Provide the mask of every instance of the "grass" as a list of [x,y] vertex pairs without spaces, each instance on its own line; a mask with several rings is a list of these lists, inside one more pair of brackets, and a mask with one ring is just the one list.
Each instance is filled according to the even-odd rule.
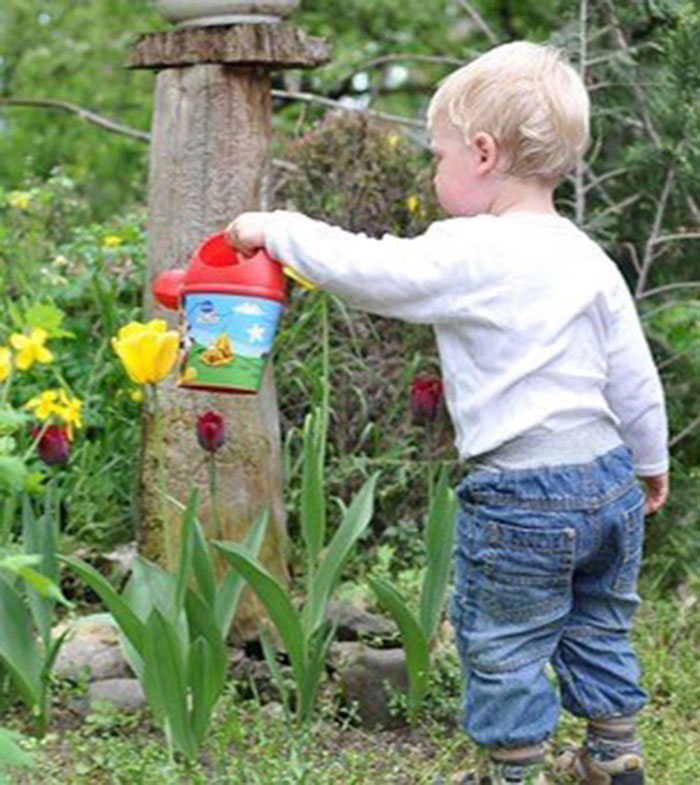
[[[450,694],[432,694],[429,712],[415,730],[367,731],[355,726],[351,714],[339,722],[338,701],[331,688],[326,691],[318,719],[307,738],[292,738],[281,715],[255,701],[237,699],[233,685],[220,703],[212,730],[198,765],[188,768],[181,763],[169,770],[164,741],[147,713],[126,715],[101,707],[78,725],[65,709],[71,696],[64,694],[57,707],[56,725],[59,729],[40,742],[31,741],[39,766],[29,774],[15,774],[9,781],[18,785],[137,784],[168,785],[172,783],[270,785],[305,783],[312,785],[383,783],[394,785],[430,785],[441,776],[447,783],[455,773],[474,765],[482,756],[446,716],[454,712],[459,700],[455,686]],[[655,785],[696,785],[700,767],[700,603],[694,602],[692,590],[681,599],[676,595],[648,600],[640,610],[634,635],[650,700],[640,722],[647,763],[647,781]],[[579,742],[584,722],[564,715],[552,747],[557,748]],[[561,776],[553,781],[563,784],[571,781]],[[440,683],[454,685],[454,680],[444,679]]]

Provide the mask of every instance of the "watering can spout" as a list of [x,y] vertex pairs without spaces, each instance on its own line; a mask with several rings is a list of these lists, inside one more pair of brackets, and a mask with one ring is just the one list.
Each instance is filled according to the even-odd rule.
[[161,272],[152,283],[152,291],[155,298],[161,305],[170,310],[177,310],[179,306],[181,292],[186,273],[185,269],[176,269]]

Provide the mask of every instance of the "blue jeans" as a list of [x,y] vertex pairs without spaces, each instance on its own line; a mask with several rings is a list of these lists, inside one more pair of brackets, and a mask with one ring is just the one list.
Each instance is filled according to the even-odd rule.
[[[560,705],[575,715],[590,719],[635,714],[647,700],[639,684],[639,669],[628,638],[632,616],[640,600],[636,588],[642,553],[644,518],[644,494],[633,473],[630,450],[622,445],[588,463],[515,470],[478,469],[468,475],[457,490],[460,502],[455,585],[450,612],[465,676],[464,729],[475,742],[492,747],[517,747],[537,744],[554,734]],[[559,691],[547,676],[546,663],[552,664],[558,678]]]

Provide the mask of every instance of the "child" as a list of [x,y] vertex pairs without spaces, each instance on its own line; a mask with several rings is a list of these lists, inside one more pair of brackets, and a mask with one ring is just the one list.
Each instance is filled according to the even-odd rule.
[[[309,280],[368,312],[434,325],[448,404],[460,456],[477,464],[458,490],[461,505],[451,617],[465,674],[465,731],[489,750],[492,774],[481,783],[542,783],[543,744],[555,730],[560,705],[589,722],[584,746],[570,755],[571,768],[582,782],[636,785],[645,781],[634,717],[646,701],[627,636],[638,599],[636,588],[643,538],[643,516],[661,508],[668,492],[667,430],[662,389],[628,289],[616,266],[592,240],[554,210],[553,189],[577,164],[588,143],[588,97],[578,74],[551,48],[522,42],[499,46],[452,74],[438,89],[429,107],[428,121],[437,167],[434,184],[439,202],[451,219],[434,223],[422,237],[368,239],[288,211],[242,214],[226,230],[232,244],[246,254],[261,247]],[[552,664],[558,678],[559,692],[549,683],[545,665]]]

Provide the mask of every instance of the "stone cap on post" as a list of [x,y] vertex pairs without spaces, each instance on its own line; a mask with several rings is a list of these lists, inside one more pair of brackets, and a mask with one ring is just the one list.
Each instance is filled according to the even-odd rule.
[[331,58],[331,46],[326,39],[309,36],[295,26],[282,23],[265,24],[256,23],[225,26],[199,27],[144,34],[137,39],[126,65],[131,69],[157,69],[209,64],[248,66],[261,66],[269,69],[284,68],[312,68],[329,62]]

